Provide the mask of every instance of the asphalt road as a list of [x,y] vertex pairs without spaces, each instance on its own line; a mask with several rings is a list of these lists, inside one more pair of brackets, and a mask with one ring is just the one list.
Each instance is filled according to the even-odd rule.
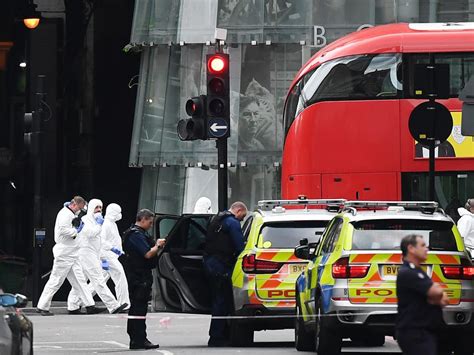
[[[126,332],[126,314],[116,315],[103,314],[99,315],[74,315],[56,314],[55,316],[47,317],[36,315],[29,315],[34,325],[34,355],[99,354],[119,354],[128,353],[128,336]],[[194,355],[203,353],[226,354],[298,354],[294,347],[294,337],[293,330],[266,331],[255,332],[255,344],[249,348],[207,348],[207,334],[210,317],[201,315],[158,313],[150,313],[147,322],[149,340],[160,343],[160,349],[145,351],[133,350],[134,354],[148,353],[160,353],[164,355],[179,354],[190,354]],[[387,337],[385,346],[376,348],[351,347],[350,342],[344,343],[343,352],[363,354],[372,353],[389,353],[398,352],[398,348],[395,342],[391,337]]]

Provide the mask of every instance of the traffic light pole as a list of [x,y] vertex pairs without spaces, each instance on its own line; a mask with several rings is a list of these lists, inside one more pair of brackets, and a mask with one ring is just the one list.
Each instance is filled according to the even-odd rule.
[[228,170],[227,163],[228,159],[227,138],[220,138],[216,140],[216,145],[218,152],[218,205],[219,211],[225,211],[228,207]]

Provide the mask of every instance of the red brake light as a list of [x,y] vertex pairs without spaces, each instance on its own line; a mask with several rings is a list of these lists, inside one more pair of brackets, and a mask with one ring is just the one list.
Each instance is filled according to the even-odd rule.
[[334,278],[362,278],[366,276],[369,269],[370,265],[359,264],[355,264],[349,265],[349,258],[341,258],[334,263],[332,267],[332,274]]
[[277,262],[256,259],[255,254],[250,254],[244,256],[242,260],[242,268],[245,273],[253,273],[257,274],[270,273],[275,273],[281,268],[282,264]]
[[452,279],[473,280],[474,278],[474,266],[441,266],[442,271],[444,275],[447,279]]
[[220,56],[216,55],[209,58],[208,64],[208,68],[211,72],[216,74],[220,73],[224,71],[226,66],[226,62],[225,59]]

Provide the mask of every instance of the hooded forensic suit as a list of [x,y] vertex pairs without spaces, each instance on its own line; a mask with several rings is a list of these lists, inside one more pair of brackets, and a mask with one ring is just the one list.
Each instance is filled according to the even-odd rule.
[[[98,294],[110,313],[112,313],[119,308],[119,304],[106,284],[102,271],[100,256],[100,247],[101,245],[100,236],[102,225],[97,222],[98,213],[95,215],[94,211],[97,206],[102,206],[102,202],[97,199],[92,199],[88,204],[87,214],[81,218],[85,226],[79,234],[79,260],[86,278],[90,281],[90,285],[94,291]],[[68,297],[68,310],[73,311],[79,309],[83,302],[81,302],[82,297],[75,292],[75,290],[71,290]],[[92,297],[90,290],[88,295]]]
[[464,244],[473,255],[474,249],[474,214],[469,211],[465,208],[460,207],[462,208],[458,208],[458,212],[461,217],[458,221],[457,226],[460,233],[464,240]]
[[91,295],[88,291],[85,278],[79,260],[79,254],[78,233],[76,229],[72,224],[73,219],[76,217],[74,212],[67,207],[63,207],[58,213],[56,218],[54,230],[54,236],[55,244],[53,248],[53,253],[54,259],[52,271],[48,281],[45,286],[37,305],[37,308],[43,310],[49,310],[52,298],[61,286],[66,278],[67,278],[72,287],[73,292],[82,298],[83,302],[86,307],[94,305],[94,301]]
[[119,251],[123,255],[122,241],[116,222],[122,219],[121,208],[118,204],[112,203],[107,206],[104,223],[103,222],[101,233],[101,254],[100,256],[102,260],[107,260],[109,265],[109,270],[104,272],[106,282],[110,277],[114,281],[117,298],[120,305],[126,303],[130,306],[130,302],[128,290],[128,284],[123,266],[118,259],[120,255],[111,250]]

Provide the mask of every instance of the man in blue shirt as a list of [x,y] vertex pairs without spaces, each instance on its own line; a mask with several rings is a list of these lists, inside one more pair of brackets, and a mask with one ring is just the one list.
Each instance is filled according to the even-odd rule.
[[158,348],[160,345],[151,343],[147,338],[145,321],[153,282],[152,269],[156,267],[157,263],[157,254],[159,250],[165,243],[165,239],[159,239],[155,242],[147,232],[152,227],[154,220],[154,213],[146,209],[142,209],[137,214],[135,224],[124,233],[123,241],[123,245],[126,258],[125,265],[125,270],[129,287],[129,293],[131,304],[129,311],[129,318],[127,324],[127,332],[130,337],[130,349],[151,349]]
[[209,224],[207,232],[204,261],[204,268],[210,284],[212,300],[212,308],[211,313],[213,317],[210,324],[208,346],[226,346],[228,343],[228,328],[226,319],[215,319],[214,317],[225,317],[231,314],[233,302],[231,278],[233,268],[237,258],[244,248],[244,239],[240,224],[247,214],[247,208],[245,204],[241,202],[234,202],[228,211],[221,212],[212,218]]

